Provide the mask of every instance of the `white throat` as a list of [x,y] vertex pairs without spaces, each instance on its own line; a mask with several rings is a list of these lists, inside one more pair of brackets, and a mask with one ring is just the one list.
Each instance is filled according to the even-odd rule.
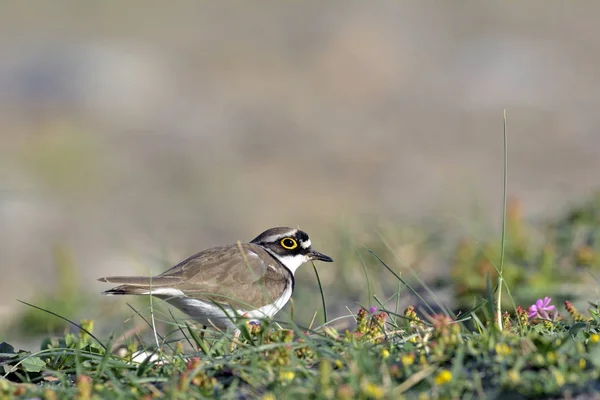
[[303,264],[309,260],[308,256],[299,254],[295,255],[291,255],[281,256],[277,255],[270,251],[269,252],[270,254],[281,262],[285,266],[289,269],[293,276],[296,270]]

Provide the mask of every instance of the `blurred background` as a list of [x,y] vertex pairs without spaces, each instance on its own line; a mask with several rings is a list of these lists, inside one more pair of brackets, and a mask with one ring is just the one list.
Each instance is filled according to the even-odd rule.
[[[316,249],[333,256],[337,263],[319,265],[331,318],[372,302],[371,290],[384,299],[396,290],[382,283],[391,276],[360,246],[372,247],[400,273],[411,264],[421,279],[435,284],[445,276],[461,276],[451,269],[462,247],[499,239],[502,212],[503,110],[508,114],[510,211],[514,221],[539,221],[568,213],[599,187],[600,155],[600,53],[598,49],[600,2],[530,1],[527,5],[503,2],[395,2],[321,1],[244,3],[179,1],[84,2],[57,0],[50,2],[2,2],[0,11],[0,333],[15,342],[25,333],[43,333],[61,329],[60,321],[44,320],[15,299],[33,302],[73,319],[90,318],[105,332],[117,328],[130,313],[123,298],[103,298],[98,294],[109,287],[96,281],[101,275],[158,273],[202,248],[250,240],[270,226],[299,226],[309,233]],[[321,304],[312,266],[299,270],[295,309],[298,320],[307,323]],[[537,260],[541,253],[530,240],[522,256]],[[515,237],[530,239],[515,222]],[[450,285],[447,302],[460,287]],[[367,283],[363,265],[374,274]],[[594,248],[586,238],[580,245]],[[538,249],[546,236],[539,234]]]

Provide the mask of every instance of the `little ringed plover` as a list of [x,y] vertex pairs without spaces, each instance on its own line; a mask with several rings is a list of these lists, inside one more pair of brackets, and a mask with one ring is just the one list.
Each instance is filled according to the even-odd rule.
[[332,262],[332,258],[312,249],[311,241],[306,233],[298,229],[278,227],[266,230],[249,243],[210,248],[192,256],[159,275],[151,277],[125,276],[103,277],[99,281],[121,285],[102,293],[106,295],[151,295],[166,301],[205,326],[213,326],[220,329],[236,328],[236,317],[240,316],[253,320],[274,316],[289,300],[294,289],[294,273],[303,263],[313,260]]

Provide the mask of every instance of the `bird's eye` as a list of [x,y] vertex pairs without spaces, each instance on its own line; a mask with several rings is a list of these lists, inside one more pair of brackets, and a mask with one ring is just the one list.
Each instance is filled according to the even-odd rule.
[[290,237],[282,239],[280,243],[282,247],[283,247],[286,249],[291,250],[295,249],[298,245],[296,241],[292,238],[288,238]]

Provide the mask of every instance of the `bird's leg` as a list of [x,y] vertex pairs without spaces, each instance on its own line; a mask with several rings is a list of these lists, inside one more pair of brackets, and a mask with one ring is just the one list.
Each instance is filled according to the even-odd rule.
[[[236,348],[236,344],[240,341],[238,340],[241,334],[241,333],[240,329],[236,329],[234,332],[232,341],[230,345],[229,350],[231,353]],[[247,313],[242,314],[242,318],[246,318],[247,317]]]
[[231,341],[229,349],[230,353],[234,351],[238,342],[241,332],[239,329],[236,329],[233,335],[233,340]]
[[[201,330],[200,332],[199,339],[203,342],[205,342],[205,335],[207,328],[207,326],[205,325],[203,325]],[[198,346],[197,351],[199,352],[203,351],[199,343]]]

